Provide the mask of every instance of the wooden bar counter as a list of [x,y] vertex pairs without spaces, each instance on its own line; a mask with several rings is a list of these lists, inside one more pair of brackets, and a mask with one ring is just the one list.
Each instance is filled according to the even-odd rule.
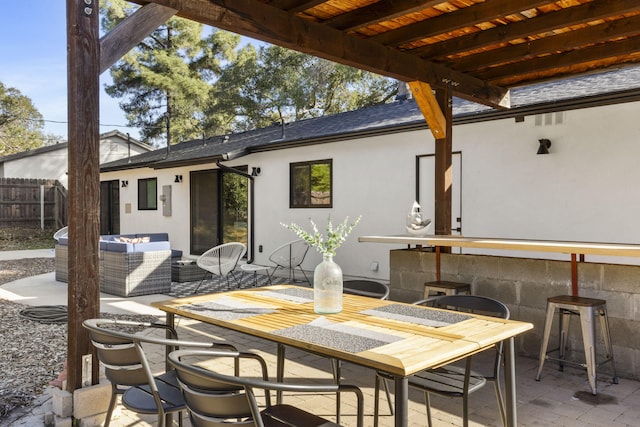
[[408,235],[391,235],[387,236],[362,236],[358,238],[359,242],[417,245],[426,246],[432,246],[436,248],[438,269],[437,273],[439,276],[439,247],[479,248],[518,251],[526,251],[560,253],[570,254],[572,266],[572,295],[578,296],[577,255],[584,261],[583,255],[619,256],[624,257],[640,257],[640,244],[604,243],[540,240],[510,239],[470,237],[447,235],[412,236]]

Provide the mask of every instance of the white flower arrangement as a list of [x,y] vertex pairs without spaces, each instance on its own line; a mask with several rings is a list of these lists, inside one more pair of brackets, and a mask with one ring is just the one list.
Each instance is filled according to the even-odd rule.
[[281,225],[293,231],[299,237],[308,243],[324,256],[326,255],[335,256],[336,250],[346,239],[353,229],[359,222],[362,216],[360,215],[353,223],[349,224],[349,217],[347,216],[344,221],[335,228],[333,227],[330,214],[329,216],[326,228],[326,237],[319,232],[315,222],[310,217],[309,219],[313,229],[312,233],[308,232],[300,226],[294,223],[288,225],[283,223]]

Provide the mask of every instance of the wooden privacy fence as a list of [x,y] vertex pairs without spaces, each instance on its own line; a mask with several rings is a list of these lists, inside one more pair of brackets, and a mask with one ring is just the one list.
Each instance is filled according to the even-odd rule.
[[47,228],[56,229],[68,224],[67,191],[58,180],[11,178],[0,178],[0,227],[20,227]]

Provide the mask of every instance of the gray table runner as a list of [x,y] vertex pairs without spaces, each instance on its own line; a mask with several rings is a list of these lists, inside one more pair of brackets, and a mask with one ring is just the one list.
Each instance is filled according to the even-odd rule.
[[295,326],[274,331],[274,334],[308,342],[352,353],[357,353],[385,345],[394,342],[402,340],[403,338],[389,334],[381,333],[343,324],[329,322],[326,318],[322,317],[308,324]]
[[451,312],[433,310],[429,310],[416,306],[396,304],[386,306],[362,311],[361,313],[373,316],[396,320],[411,323],[434,327],[441,327],[446,326],[473,318],[473,316]]
[[262,307],[239,301],[228,297],[224,297],[217,300],[186,305],[180,308],[184,310],[205,315],[214,318],[222,320],[235,320],[259,315],[272,313],[276,311],[275,309]]

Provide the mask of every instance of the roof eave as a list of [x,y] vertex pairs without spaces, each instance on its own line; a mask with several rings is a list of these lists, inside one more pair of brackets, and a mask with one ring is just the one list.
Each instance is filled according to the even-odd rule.
[[248,155],[250,152],[245,148],[236,150],[214,155],[202,157],[177,160],[164,160],[156,163],[151,167],[154,169],[166,169],[170,168],[195,165],[202,164],[215,163],[218,161],[227,161],[236,159]]

